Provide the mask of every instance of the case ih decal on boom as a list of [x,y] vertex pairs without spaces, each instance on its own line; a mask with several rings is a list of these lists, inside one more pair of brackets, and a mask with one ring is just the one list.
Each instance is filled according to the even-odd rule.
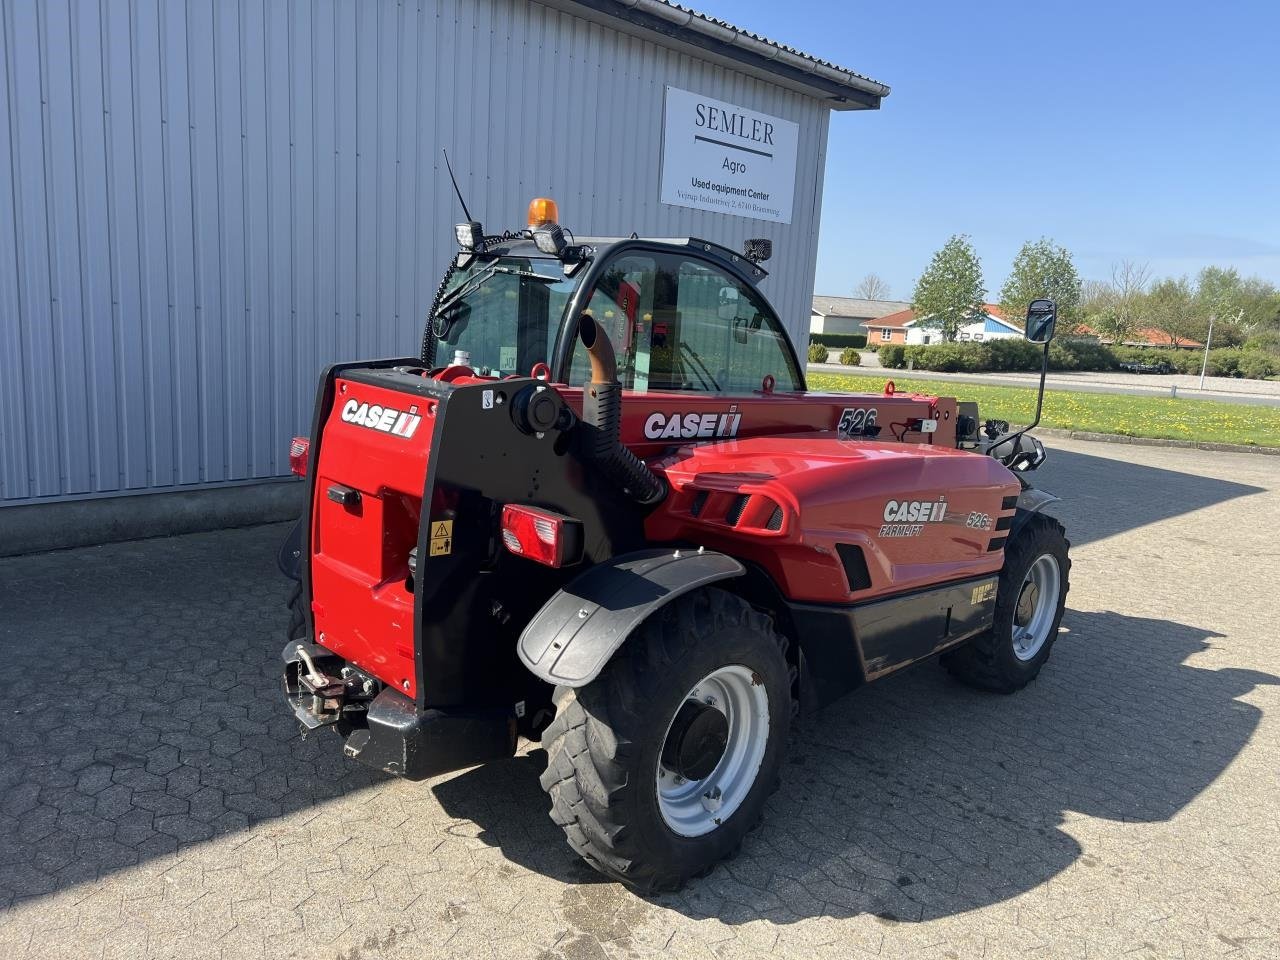
[[[418,780],[513,753],[519,736],[542,741],[549,759],[542,783],[571,846],[599,871],[645,891],[675,887],[733,850],[758,818],[779,775],[794,715],[935,654],[961,680],[989,690],[1013,692],[1034,678],[1050,654],[1067,594],[1068,548],[1061,525],[1039,511],[1054,498],[1030,488],[1024,476],[1045,459],[1041,443],[996,421],[980,424],[976,404],[894,391],[858,397],[810,392],[785,330],[759,289],[769,243],[751,240],[742,255],[704,240],[580,239],[568,244],[552,201],[534,200],[527,230],[486,237],[479,222],[458,225],[459,246],[430,311],[418,357],[336,364],[320,377],[311,437],[294,439],[290,459],[308,487],[306,511],[280,556],[297,583],[284,659],[284,693],[304,729],[333,729],[350,759]],[[1048,349],[1057,313],[1051,301],[1034,301],[1027,315],[1027,337]]]

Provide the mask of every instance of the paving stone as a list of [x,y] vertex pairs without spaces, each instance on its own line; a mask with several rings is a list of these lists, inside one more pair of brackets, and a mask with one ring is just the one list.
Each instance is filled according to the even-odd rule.
[[1280,667],[1274,653],[1280,480],[1269,458],[1059,441],[1034,482],[1066,499],[1055,507],[1075,542],[1067,627],[1040,679],[1015,697],[987,697],[957,685],[931,664],[888,678],[829,708],[795,736],[781,789],[739,856],[677,893],[642,899],[590,872],[565,846],[538,786],[540,752],[415,785],[349,763],[332,736],[301,739],[277,688],[286,585],[273,567],[282,526],[228,531],[0,560],[0,653],[14,675],[52,677],[0,731],[0,952],[6,960],[57,957],[363,958],[486,957],[588,958],[913,957],[1280,957]]

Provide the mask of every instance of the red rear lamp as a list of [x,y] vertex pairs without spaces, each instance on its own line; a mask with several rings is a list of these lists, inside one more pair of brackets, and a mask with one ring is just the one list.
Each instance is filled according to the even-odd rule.
[[509,504],[503,508],[501,523],[503,542],[509,552],[554,568],[575,564],[581,561],[583,553],[583,529],[581,521],[555,512],[530,506]]
[[290,469],[292,473],[300,477],[305,477],[307,473],[309,452],[309,437],[294,437],[291,442],[289,452]]

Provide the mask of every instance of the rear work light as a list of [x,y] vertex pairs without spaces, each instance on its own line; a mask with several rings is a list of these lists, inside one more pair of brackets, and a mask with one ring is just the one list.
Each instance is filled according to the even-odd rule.
[[300,477],[305,477],[307,473],[309,452],[309,437],[294,437],[291,442],[289,452],[290,469],[292,473]]
[[583,527],[581,521],[555,512],[530,506],[509,504],[504,506],[501,519],[502,537],[507,550],[514,554],[554,568],[576,564],[581,561],[583,553]]

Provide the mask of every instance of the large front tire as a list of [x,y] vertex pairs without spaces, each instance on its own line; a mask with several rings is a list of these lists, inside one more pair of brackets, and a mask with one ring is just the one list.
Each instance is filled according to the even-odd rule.
[[998,583],[993,628],[940,658],[944,666],[961,681],[976,688],[1001,693],[1014,693],[1033,681],[1049,657],[1062,620],[1069,583],[1069,544],[1060,521],[1043,514],[1034,514],[1006,548],[1005,561]]
[[582,688],[557,688],[557,715],[542,737],[549,764],[540,781],[552,800],[551,816],[564,830],[573,849],[598,871],[646,893],[674,889],[733,853],[760,818],[768,796],[776,786],[792,718],[791,673],[785,656],[786,641],[774,632],[769,620],[736,595],[710,587],[676,599],[637,629],[596,679]]

